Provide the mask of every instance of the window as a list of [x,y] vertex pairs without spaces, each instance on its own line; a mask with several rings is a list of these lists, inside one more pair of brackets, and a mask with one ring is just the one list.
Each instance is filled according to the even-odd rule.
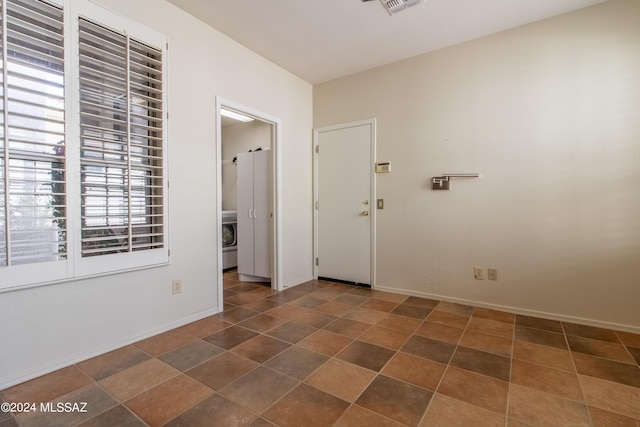
[[81,18],[79,24],[80,58],[80,109],[82,256],[85,257],[163,247],[162,141],[162,52]]
[[9,0],[2,5],[2,58],[0,62],[2,87],[0,143],[0,267],[65,259],[67,255],[66,232],[65,135],[63,14],[59,8],[41,2]]
[[165,119],[164,37],[143,26],[86,1],[72,0],[64,11],[57,0],[0,0],[1,15],[0,60],[0,289],[48,282],[164,263],[168,260],[166,240]]

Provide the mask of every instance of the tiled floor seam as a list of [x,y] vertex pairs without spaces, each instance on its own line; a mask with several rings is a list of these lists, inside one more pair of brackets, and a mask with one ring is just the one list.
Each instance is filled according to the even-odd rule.
[[[266,413],[300,385],[305,383],[305,381],[323,365],[317,367],[301,380],[285,373],[265,365],[268,361],[273,359],[286,350],[283,351],[264,361],[257,366],[223,387],[219,390],[214,390],[214,392],[219,394],[239,406],[254,414],[257,414],[252,409],[236,401],[229,395],[225,394],[224,390],[248,375],[260,367],[267,369],[279,375],[282,375],[297,382],[297,384],[270,405],[262,410],[259,414],[256,415],[257,418],[264,418],[262,415]],[[325,356],[327,356],[310,349],[298,347]],[[339,397],[327,392],[324,392],[335,397]],[[298,345],[290,343],[292,347]],[[244,356],[234,353],[240,357],[244,357]],[[232,352],[233,348],[226,351]],[[330,357],[327,361],[331,359]]]
[[[116,397],[97,380],[91,377],[95,385],[115,400],[118,404],[99,413],[86,420],[75,425],[79,425],[97,417],[102,414],[118,406],[122,406],[130,413],[143,423],[149,425],[146,421],[139,416],[133,409],[128,406],[126,402],[139,396],[181,375],[188,375],[184,372],[175,368],[173,368],[180,372],[175,375],[150,387],[145,389],[123,401]],[[131,345],[151,358],[146,360],[155,359],[172,367],[171,365],[161,360],[160,357],[171,352],[183,347],[190,345],[193,342],[190,342],[155,356],[138,347],[133,342]],[[198,402],[183,412],[187,412],[201,402]],[[90,375],[77,364],[75,366],[86,374]],[[137,365],[137,364],[117,372],[119,373]],[[196,366],[198,366],[211,359],[207,359]],[[202,340],[201,338],[195,337],[197,340]],[[181,415],[179,413],[175,418]],[[167,421],[167,423],[173,420],[174,419]],[[100,379],[102,380],[110,376]],[[215,394],[216,391],[212,389]],[[203,386],[211,388],[205,385]]]
[[625,342],[625,340],[620,337],[620,333],[618,333],[623,331],[616,331],[614,330],[613,332],[624,347],[627,352],[631,357],[631,359],[636,361],[636,365],[638,366],[638,369],[640,369],[640,358],[636,359],[633,355],[629,349],[629,347],[633,347],[633,348],[637,347],[640,348],[640,343],[639,341],[637,346],[630,345]]
[[[347,363],[352,363],[336,358],[335,355],[329,357],[325,362],[317,367],[301,380],[264,365],[267,361],[263,362],[262,366],[278,374],[283,375],[298,382],[292,389],[285,393],[271,405],[263,410],[258,416],[258,418],[262,418],[271,422],[272,421],[262,415],[266,413],[272,408],[276,406],[281,401],[302,384],[309,385],[305,382],[325,364],[331,359]],[[346,401],[341,397],[327,391],[319,389],[320,391],[349,403],[347,408],[334,423],[334,426],[345,415],[352,406],[359,406],[355,403],[358,398],[375,379],[380,373],[376,371],[376,374],[363,389],[353,402]],[[376,414],[397,423],[399,422],[376,412]],[[303,349],[315,352],[316,353],[325,356],[327,356],[314,350],[298,346]],[[292,346],[297,346],[297,342],[296,344],[292,344]],[[355,366],[361,367],[360,366],[353,364]],[[234,402],[235,403],[239,405],[239,403]],[[273,423],[277,426],[278,424]],[[240,379],[239,377],[236,381]]]
[[[122,401],[117,399],[120,404],[126,408],[129,412],[133,414],[138,418],[142,420],[146,425],[150,424],[144,420],[134,409],[130,407],[127,403],[145,393],[149,392],[155,388],[160,386],[172,380],[173,380],[181,375],[187,375],[181,372],[180,373],[157,384],[135,395],[130,397],[126,400]],[[198,402],[193,405],[184,411],[183,413],[191,409],[195,406],[201,402]],[[177,416],[167,421],[167,423],[181,415],[182,414],[178,414]],[[205,387],[209,387],[203,384]]]
[[[353,402],[349,402],[350,404],[348,408],[343,413],[338,420],[346,413],[351,406],[356,405],[355,401],[356,402],[358,398],[359,397],[363,394],[366,389],[378,376],[383,375],[383,371],[385,367],[389,364],[395,355],[401,352],[401,350],[402,346],[413,336],[415,332],[410,334],[409,334],[401,346],[397,349],[395,349],[376,344],[371,344],[377,346],[391,350],[395,352],[380,369],[379,371],[370,371],[375,373],[376,374],[362,390],[359,395],[355,398]],[[412,383],[394,377],[390,377],[397,381],[413,386],[418,387],[431,392],[435,395],[435,390],[431,390]],[[303,383],[321,367],[322,365],[318,367],[314,370],[314,371],[310,373],[301,381],[299,382]],[[363,334],[374,326],[375,326],[375,324],[371,324],[368,328],[355,338],[352,340],[357,341]],[[333,359],[338,360],[344,362],[353,364],[355,366],[360,366],[347,361],[334,357],[340,352],[333,356],[328,360]],[[331,393],[325,391],[325,393],[327,393],[335,397],[342,399],[342,398]],[[455,349],[449,360],[450,361],[453,356],[454,352],[455,354]],[[376,412],[376,414],[377,414],[384,417],[385,416]],[[359,305],[355,307],[354,308],[358,307],[363,304],[364,304],[364,302]],[[391,420],[398,423],[399,421],[395,420]],[[334,321],[339,319],[343,317],[337,317],[339,318],[334,320]],[[423,418],[426,413],[427,408],[424,413]],[[402,352],[402,353],[406,354],[410,354],[411,353],[406,353]],[[328,323],[325,327],[330,325]],[[432,399],[431,399],[429,403],[430,404]],[[387,417],[386,417],[384,418],[391,419]],[[267,411],[266,409],[263,413]],[[423,322],[425,321],[424,319]],[[365,342],[367,341],[362,341]],[[366,369],[368,368],[363,368]],[[275,402],[274,405],[276,404]]]
[[[254,410],[244,405],[240,402],[238,402],[231,396],[225,394],[224,390],[229,387],[233,384],[254,371],[260,367],[263,367],[279,374],[283,374],[261,364],[260,364],[236,379],[230,383],[226,385],[219,390],[214,390],[214,394],[218,394],[233,403],[255,415],[255,419],[252,423],[256,421],[257,419],[262,418],[266,419],[263,415],[272,407],[274,406],[290,393],[298,387],[301,383],[299,380],[295,379],[298,383],[286,392],[270,405],[263,409],[258,413]],[[187,411],[182,412],[186,413]],[[177,415],[179,416],[183,414]]]
[[[422,425],[433,403],[435,397],[451,365],[450,364],[460,344],[460,342],[469,325],[469,320],[464,328],[462,333],[456,342],[455,347],[451,354],[444,370],[437,385],[433,391],[433,394],[418,425]],[[423,323],[427,321],[428,317],[423,322]]]
[[510,362],[509,378],[507,390],[507,395],[505,413],[505,427],[508,427],[510,416],[510,404],[512,383],[513,371],[513,363],[515,354],[516,334],[515,320],[516,322],[515,315],[514,316],[513,328],[512,335],[512,342]]
[[[95,418],[109,411],[118,406],[122,406],[125,408],[138,419],[146,425],[148,425],[139,415],[132,410],[122,401],[114,395],[107,389],[101,385],[98,381],[91,377],[93,383],[72,391],[68,393],[72,393],[75,392],[91,385],[93,385],[97,387],[116,402],[114,406],[107,408],[100,412],[95,414],[89,418],[85,420],[80,421],[72,426],[78,426]],[[154,387],[150,388],[142,391],[135,396],[137,396],[149,390]],[[88,373],[80,368],[77,363],[74,365],[88,375]],[[54,401],[63,397],[64,395],[55,398],[50,401]]]
[[362,407],[353,402],[354,403],[350,403],[350,404],[347,408],[341,415],[332,425],[333,426],[339,425],[339,424],[344,416],[349,413],[349,412],[352,408],[353,407],[358,407],[364,409],[364,410],[372,412],[388,421],[392,423],[400,424],[404,426],[410,427],[412,427],[408,425],[396,420],[390,418],[382,414],[370,410]]
[[[518,384],[519,387],[523,387],[541,393],[554,397],[584,405],[586,409],[589,418],[589,422],[593,425],[593,421],[589,410],[589,406],[584,394],[584,391],[581,384],[579,380],[577,369],[575,363],[574,357],[574,353],[571,349],[568,342],[567,335],[564,329],[564,325],[562,324],[563,331],[562,333],[567,349],[571,358],[572,364],[574,369],[573,374],[576,375],[582,398],[582,400],[580,401],[564,396],[560,396],[556,394],[522,385]],[[513,383],[510,377],[509,386],[510,391]],[[552,369],[557,369],[544,365],[538,365],[540,366]],[[512,356],[510,364],[513,366],[514,357]],[[515,344],[515,336],[514,338],[514,346]],[[515,334],[515,327],[514,332]]]
[[[592,341],[598,343],[598,342],[602,343],[617,344],[621,345],[631,361],[635,360],[628,347],[619,336],[615,330],[609,330],[613,332],[618,340],[618,343],[615,343],[610,341],[606,341],[596,338],[567,333],[564,322],[562,322],[563,331],[565,336],[566,343],[568,348],[572,354],[575,352],[588,355],[588,356],[595,357],[607,360],[615,361],[623,363],[628,363],[614,358],[606,357],[588,353],[584,353],[576,350],[572,350],[568,340],[569,336]],[[636,363],[634,363],[639,366],[640,364]]]
[[96,414],[87,420],[81,422],[75,425],[78,426],[82,424],[82,423],[87,422],[98,417],[99,416],[109,411],[118,406],[122,406],[130,413],[144,424],[149,425],[141,417],[124,403],[117,398],[105,388],[97,381],[94,380],[94,383],[99,387],[107,394],[115,400],[117,401],[117,405],[111,408],[107,409],[103,411],[98,414]]
[[583,403],[584,403],[591,425],[593,425],[593,419],[591,414],[591,410],[584,391],[582,383],[579,378],[577,367],[575,362],[574,353],[570,346],[568,336],[564,322],[561,323],[566,345],[569,352],[576,377],[580,391]]

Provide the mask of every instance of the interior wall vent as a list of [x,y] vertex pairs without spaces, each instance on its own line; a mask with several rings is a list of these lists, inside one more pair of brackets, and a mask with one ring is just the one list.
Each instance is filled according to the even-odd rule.
[[408,7],[413,6],[421,2],[423,0],[380,0],[380,1],[388,12],[389,14],[393,14],[398,12]]

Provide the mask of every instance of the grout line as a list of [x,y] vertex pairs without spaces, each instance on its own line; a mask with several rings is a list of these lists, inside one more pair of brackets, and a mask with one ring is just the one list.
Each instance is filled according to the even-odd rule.
[[[423,423],[432,404],[445,377],[451,366],[451,362],[457,351],[460,345],[461,340],[469,326],[470,321],[473,311],[465,325],[465,326],[457,340],[454,348],[446,364],[445,363],[445,368],[434,390],[431,398],[419,423]],[[423,321],[423,325],[426,322],[429,316]]]
[[511,353],[510,362],[509,379],[507,387],[507,395],[505,413],[505,427],[508,427],[510,415],[510,404],[512,383],[513,373],[513,363],[515,354],[516,332],[516,317],[514,314],[512,333],[512,338]]

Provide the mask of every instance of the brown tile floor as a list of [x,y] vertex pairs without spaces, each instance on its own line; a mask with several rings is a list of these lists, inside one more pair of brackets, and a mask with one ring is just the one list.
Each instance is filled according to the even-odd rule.
[[24,426],[368,426],[640,426],[640,335],[512,314],[482,308],[370,290],[327,282],[311,282],[277,294],[264,285],[238,282],[236,272],[225,273],[225,308],[224,312],[69,367],[0,392],[3,402],[87,402],[87,412],[0,414],[0,427]]

